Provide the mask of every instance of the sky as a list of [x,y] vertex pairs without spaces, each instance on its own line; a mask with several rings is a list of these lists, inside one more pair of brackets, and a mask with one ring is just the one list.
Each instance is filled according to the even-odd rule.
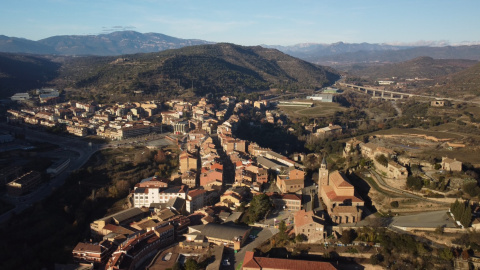
[[200,39],[215,42],[227,42],[243,45],[293,45],[301,43],[333,43],[337,42],[356,43],[362,42],[413,45],[476,44],[480,43],[480,1],[475,0],[274,0],[90,0],[6,0],[1,3],[0,14],[0,35],[38,40],[57,35],[94,35],[121,30],[131,30],[143,33],[153,32],[186,39]]

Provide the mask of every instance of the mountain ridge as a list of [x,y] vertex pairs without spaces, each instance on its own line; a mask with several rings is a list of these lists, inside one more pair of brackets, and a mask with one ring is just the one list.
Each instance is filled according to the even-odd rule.
[[[44,81],[35,80],[35,87],[47,86],[62,89],[69,89],[78,94],[84,96],[95,95],[119,97],[131,97],[134,92],[142,91],[146,95],[155,98],[164,95],[178,95],[189,94],[204,95],[210,93],[228,94],[236,92],[248,93],[272,88],[289,89],[317,89],[330,84],[339,78],[339,73],[328,67],[319,66],[293,57],[274,49],[270,49],[257,46],[251,47],[225,43],[191,46],[152,53],[136,54],[117,56],[83,56],[79,57],[67,56],[18,56],[14,54],[2,54],[15,60],[18,66],[26,65],[26,61],[20,61],[15,57],[27,57],[28,62],[38,58],[44,60],[43,65],[54,67]],[[8,88],[19,92],[31,90],[31,84],[24,87]],[[0,85],[5,85],[4,81],[12,75],[0,77]],[[0,63],[0,74],[9,68]],[[21,75],[27,80],[31,73],[27,71]]]
[[[49,37],[36,41],[20,38],[0,36],[0,52],[66,55],[95,55],[104,56],[154,52],[190,46],[216,43],[197,39],[182,39],[158,33],[141,33],[134,31],[118,31],[106,34],[92,35],[64,35]],[[330,44],[320,43],[302,43],[290,46],[270,45],[260,45],[269,48],[274,48],[295,57],[317,64],[334,66],[338,63],[399,62],[406,61],[421,56],[428,56],[440,59],[463,59],[480,60],[480,45],[445,46],[436,47],[409,45],[396,45],[381,43],[347,43],[341,41]]]

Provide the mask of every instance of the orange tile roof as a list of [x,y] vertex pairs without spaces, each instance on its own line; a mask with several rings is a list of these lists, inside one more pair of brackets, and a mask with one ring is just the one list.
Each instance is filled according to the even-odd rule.
[[353,190],[353,186],[349,183],[348,183],[343,175],[337,170],[337,171],[332,172],[329,177],[330,178],[330,182],[332,182],[335,186],[344,188],[351,187]]
[[303,226],[307,224],[313,223],[313,211],[309,211],[307,212],[304,210],[300,210],[296,212],[294,216],[294,221],[295,227],[299,227]]
[[347,200],[351,200],[351,202],[362,202],[364,201],[355,196],[337,196],[337,195],[331,186],[322,186],[322,189],[324,189],[326,195],[330,201],[335,202],[343,202]]

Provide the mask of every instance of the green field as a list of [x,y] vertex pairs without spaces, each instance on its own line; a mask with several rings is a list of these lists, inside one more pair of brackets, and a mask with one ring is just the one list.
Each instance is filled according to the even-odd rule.
[[309,117],[313,118],[318,117],[325,117],[333,115],[336,111],[343,111],[346,109],[340,105],[336,103],[322,103],[318,102],[313,104],[315,106],[306,108],[305,106],[279,106],[279,110],[286,114],[290,117],[295,118]]

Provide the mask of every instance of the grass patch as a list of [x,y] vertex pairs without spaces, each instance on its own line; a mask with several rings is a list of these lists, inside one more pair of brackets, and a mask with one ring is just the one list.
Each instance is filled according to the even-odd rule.
[[290,117],[294,118],[309,117],[315,118],[316,117],[325,117],[333,115],[336,111],[343,111],[346,109],[337,103],[314,103],[314,107],[294,106],[285,106],[279,107],[279,110],[286,114]]
[[236,268],[236,270],[241,270],[243,265],[243,261],[241,261]]

